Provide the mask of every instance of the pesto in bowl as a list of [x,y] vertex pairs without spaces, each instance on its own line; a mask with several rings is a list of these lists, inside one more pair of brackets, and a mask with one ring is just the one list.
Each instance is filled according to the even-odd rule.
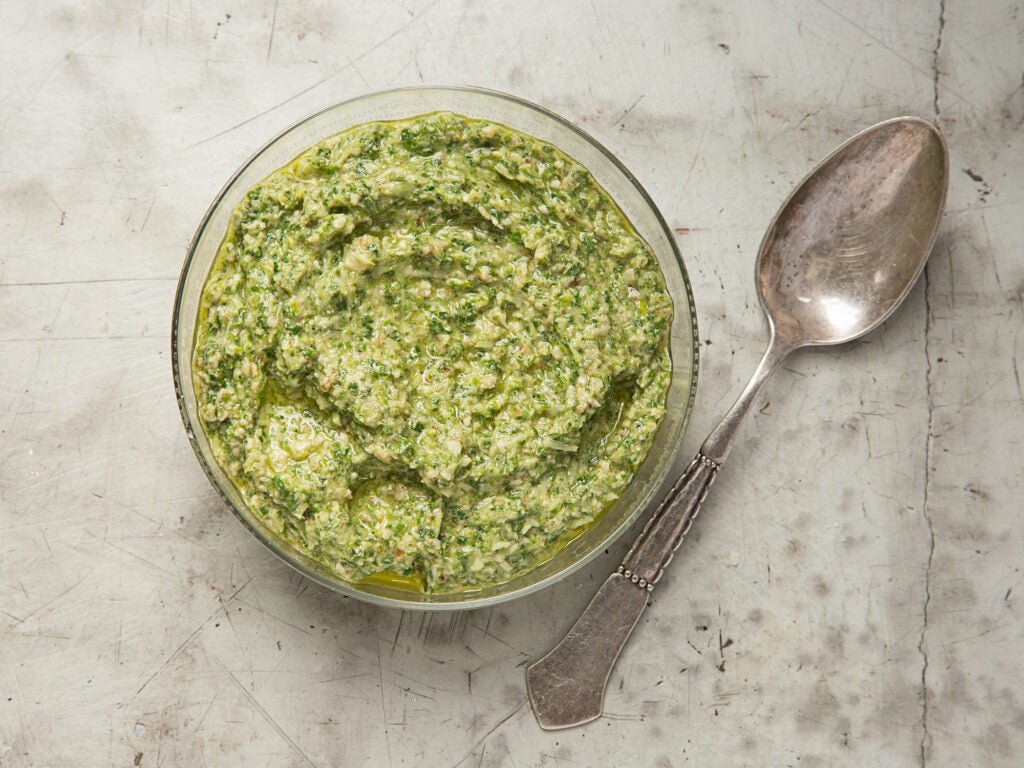
[[[207,265],[199,283],[186,265],[194,314],[187,383],[179,380],[179,402],[205,469],[245,523],[285,559],[345,592],[412,596],[413,602],[459,604],[465,595],[510,594],[572,550],[627,500],[631,520],[639,511],[631,482],[639,472],[649,499],[668,466],[659,455],[657,478],[642,470],[664,420],[678,433],[690,412],[673,413],[679,388],[670,348],[678,323],[659,258],[590,171],[549,142],[485,117],[466,117],[448,110],[356,123],[320,140],[237,188],[234,206],[216,205],[224,225],[215,244],[206,222],[201,230]],[[175,330],[175,365],[187,349]]]

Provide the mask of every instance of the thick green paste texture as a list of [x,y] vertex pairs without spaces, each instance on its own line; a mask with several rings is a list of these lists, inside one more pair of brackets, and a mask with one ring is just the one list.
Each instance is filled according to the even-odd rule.
[[502,126],[445,112],[400,121],[365,124],[328,138],[253,187],[238,206],[204,288],[192,365],[201,416],[217,460],[266,526],[351,583],[382,571],[416,579],[426,591],[447,591],[504,581],[548,558],[576,532],[594,521],[621,494],[645,456],[662,417],[671,372],[668,345],[672,308],[656,258],[584,167],[550,145]]

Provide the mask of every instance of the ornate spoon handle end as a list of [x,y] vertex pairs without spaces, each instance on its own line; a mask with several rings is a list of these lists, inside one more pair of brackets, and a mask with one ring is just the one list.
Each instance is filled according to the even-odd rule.
[[687,531],[718,469],[717,464],[699,454],[645,527],[621,565],[604,583],[569,633],[552,651],[527,669],[527,688],[534,712],[542,729],[553,730],[584,724],[600,716],[606,684],[616,660],[646,606],[650,592]]

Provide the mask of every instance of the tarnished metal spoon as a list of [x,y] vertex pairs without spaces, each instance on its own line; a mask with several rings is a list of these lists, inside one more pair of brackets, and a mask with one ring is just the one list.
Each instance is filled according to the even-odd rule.
[[649,595],[681,542],[762,387],[791,351],[806,346],[838,344],[857,338],[878,326],[900,305],[921,272],[931,250],[944,205],[948,179],[948,153],[942,136],[931,123],[912,116],[885,121],[851,138],[817,166],[792,193],[771,224],[761,244],[755,268],[758,294],[771,328],[768,348],[744,391],[712,433],[642,531],[617,570],[608,578],[562,643],[527,669],[527,688],[540,727],[555,730],[582,724],[600,717],[609,672],[648,602]]

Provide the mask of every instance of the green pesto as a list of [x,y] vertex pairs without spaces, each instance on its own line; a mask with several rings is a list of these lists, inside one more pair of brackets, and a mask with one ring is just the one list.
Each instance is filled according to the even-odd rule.
[[620,495],[646,454],[661,420],[671,369],[667,343],[672,309],[656,259],[586,169],[552,146],[499,125],[443,112],[401,121],[362,125],[328,138],[255,186],[238,206],[205,286],[193,358],[193,376],[203,422],[218,461],[266,526],[352,583],[381,571],[417,579],[427,591],[453,590],[504,581],[550,557],[570,536],[591,523]]

